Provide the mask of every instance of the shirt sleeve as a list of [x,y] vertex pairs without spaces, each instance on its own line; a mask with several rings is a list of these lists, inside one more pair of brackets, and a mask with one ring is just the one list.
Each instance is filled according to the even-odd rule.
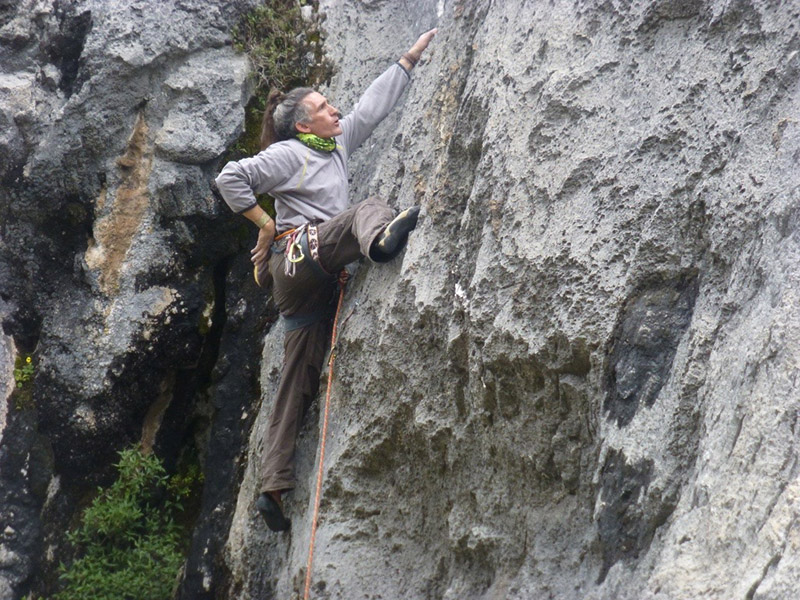
[[290,177],[296,171],[296,167],[293,154],[278,143],[272,145],[255,156],[238,161],[227,163],[215,180],[223,199],[234,212],[241,213],[257,205],[256,194],[267,193]]
[[342,133],[339,138],[349,157],[366,140],[375,128],[389,113],[395,105],[410,80],[410,76],[400,64],[394,63],[369,86],[350,113],[341,120]]

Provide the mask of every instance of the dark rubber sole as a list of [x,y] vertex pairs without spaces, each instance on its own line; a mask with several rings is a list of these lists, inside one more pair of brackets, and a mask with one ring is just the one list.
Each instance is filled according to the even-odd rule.
[[391,254],[404,243],[407,237],[408,233],[416,227],[421,207],[415,206],[400,212],[388,225],[377,241],[376,248],[381,252],[387,255]]
[[288,530],[291,524],[290,520],[285,517],[279,505],[271,495],[262,492],[256,502],[256,507],[270,530],[278,532]]

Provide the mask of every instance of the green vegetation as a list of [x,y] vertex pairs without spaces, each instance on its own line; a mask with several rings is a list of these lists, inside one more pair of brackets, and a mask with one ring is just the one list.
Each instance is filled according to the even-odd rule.
[[23,358],[22,356],[18,356],[15,361],[14,376],[17,388],[22,388],[33,379],[35,368],[32,360],[32,356],[28,355]]
[[99,494],[82,515],[80,525],[67,534],[67,540],[78,550],[78,557],[68,566],[61,564],[59,577],[66,586],[54,596],[54,600],[165,600],[173,596],[183,558],[184,528],[175,522],[182,509],[182,503],[202,477],[197,466],[180,475],[169,477],[159,459],[153,454],[145,455],[138,447],[120,451],[120,459],[116,466],[119,478],[108,489],[99,489]]
[[263,103],[271,88],[284,90],[300,86],[315,86],[328,81],[333,73],[332,65],[325,57],[323,51],[324,34],[321,27],[322,16],[319,12],[317,1],[274,0],[255,8],[242,19],[232,32],[234,47],[239,51],[247,54],[253,66],[257,79],[256,95]]
[[15,360],[15,365],[13,373],[14,379],[16,384],[16,388],[13,393],[14,405],[17,410],[29,410],[34,408],[33,397],[33,387],[31,383],[34,377],[35,371],[35,365],[32,355],[29,354],[25,355],[18,355]]

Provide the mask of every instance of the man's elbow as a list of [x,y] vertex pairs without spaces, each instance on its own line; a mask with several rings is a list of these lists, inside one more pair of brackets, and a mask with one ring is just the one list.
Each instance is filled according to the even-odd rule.
[[241,186],[241,175],[238,171],[237,166],[235,162],[228,162],[214,180],[218,191],[221,197],[224,201],[234,212],[238,212],[237,208],[240,203],[236,201],[237,196],[236,189]]
[[221,191],[231,179],[231,175],[235,172],[235,162],[228,162],[223,168],[220,172],[215,179],[215,183],[216,183]]
[[233,194],[235,189],[242,186],[243,180],[243,176],[236,162],[232,161],[227,163],[217,176],[215,182],[223,197],[228,201]]

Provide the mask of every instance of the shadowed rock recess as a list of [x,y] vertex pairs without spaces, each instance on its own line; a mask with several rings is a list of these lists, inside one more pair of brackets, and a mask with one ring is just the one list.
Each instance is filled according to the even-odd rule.
[[[334,599],[792,599],[800,597],[800,382],[800,5],[794,2],[742,0],[654,1],[321,0],[328,56],[338,70],[325,91],[345,113],[368,83],[430,26],[440,30],[396,109],[350,162],[353,201],[378,194],[398,209],[418,204],[423,212],[405,253],[385,267],[362,264],[348,287],[337,357],[311,597]],[[172,468],[196,454],[206,475],[202,496],[191,511],[195,526],[177,597],[191,600],[289,598],[303,595],[320,417],[318,404],[311,409],[298,444],[298,488],[285,497],[291,532],[271,535],[255,513],[262,440],[281,364],[283,331],[267,294],[252,283],[247,252],[256,232],[212,197],[207,186],[240,133],[253,86],[246,59],[231,48],[231,29],[255,1],[0,0],[0,497],[0,600],[54,592],[58,561],[69,559],[63,534],[97,486],[110,482],[117,450],[144,439]],[[33,355],[34,381],[15,388],[14,361]]]

